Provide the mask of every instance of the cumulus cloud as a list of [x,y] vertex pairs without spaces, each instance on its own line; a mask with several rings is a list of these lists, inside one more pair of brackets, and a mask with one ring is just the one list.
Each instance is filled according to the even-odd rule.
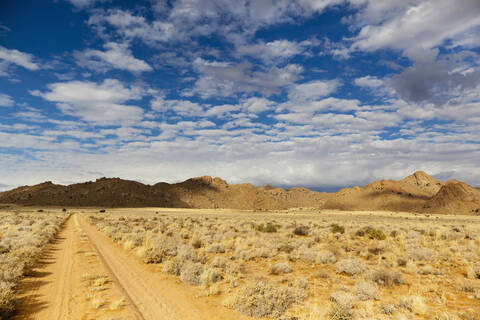
[[[366,183],[378,178],[401,178],[419,168],[442,177],[456,177],[478,185],[480,174],[477,167],[480,120],[477,43],[479,32],[477,2],[467,0],[454,4],[445,0],[378,1],[368,0],[272,0],[250,1],[204,0],[150,1],[155,13],[140,5],[127,9],[98,9],[92,0],[70,0],[78,9],[89,8],[87,26],[93,27],[105,44],[101,49],[88,48],[75,54],[78,65],[103,72],[114,69],[131,71],[134,75],[119,73],[127,78],[103,79],[102,74],[81,74],[96,81],[72,80],[80,75],[73,67],[70,74],[57,70],[63,78],[31,93],[45,100],[38,109],[18,105],[19,110],[5,109],[12,118],[0,118],[0,147],[16,151],[0,156],[0,175],[6,185],[30,184],[53,179],[57,182],[83,181],[103,176],[118,176],[150,183],[161,181],[175,182],[203,174],[225,177],[231,183],[249,182],[284,186],[331,187]],[[294,33],[268,34],[270,27],[283,22],[293,29],[333,5],[351,3],[345,12],[353,15],[343,19],[350,31],[342,41],[316,40],[314,32],[293,38]],[[33,55],[0,47],[0,73],[15,65],[34,71],[42,68]],[[378,105],[366,104],[361,96],[348,95],[352,85],[382,96]],[[361,63],[372,62],[372,56],[391,68],[385,76],[383,67],[378,74],[375,64],[361,70],[355,69]],[[172,82],[165,85],[163,74],[147,73],[153,66],[174,75]],[[339,70],[326,65],[346,58],[359,59],[350,65],[347,59]],[[17,98],[2,94],[0,105],[12,106]],[[395,49],[387,54],[374,56],[376,50]],[[318,53],[322,58],[304,59]],[[366,70],[372,74],[358,73]]]
[[26,69],[33,71],[40,69],[40,65],[38,63],[34,62],[35,58],[32,54],[22,52],[15,49],[8,49],[0,45],[0,76],[4,76],[8,74],[7,70],[9,66],[14,65],[20,66]]
[[298,101],[304,101],[317,99],[328,95],[336,91],[340,84],[339,80],[316,80],[305,83],[292,85],[289,89],[288,96],[291,100]]
[[139,72],[152,71],[152,67],[144,61],[136,58],[133,55],[127,44],[124,44],[109,42],[104,45],[105,51],[96,50],[92,49],[88,49],[82,52],[77,52],[74,54],[78,65],[97,71],[105,71],[113,68],[135,72]]
[[150,45],[156,43],[170,40],[180,36],[179,30],[176,30],[174,25],[170,22],[156,21],[150,22],[142,16],[132,14],[131,12],[118,9],[106,11],[100,10],[91,15],[87,23],[91,26],[96,28],[98,32],[103,33],[105,26],[114,27],[118,33],[126,39],[139,39]]
[[[226,177],[230,183],[251,182],[259,185],[267,183],[286,186],[296,185],[322,187],[368,183],[374,179],[387,177],[402,178],[417,169],[429,169],[430,174],[440,174],[447,171],[459,178],[465,178],[471,183],[480,180],[471,160],[480,156],[478,147],[451,142],[451,138],[462,138],[456,133],[439,135],[427,139],[420,134],[418,138],[408,139],[398,138],[386,140],[364,132],[376,123],[366,121],[370,115],[362,115],[358,118],[325,114],[315,120],[327,127],[320,130],[308,130],[302,135],[301,127],[290,125],[272,127],[264,133],[241,129],[233,130],[216,129],[202,130],[197,122],[184,122],[173,125],[162,125],[162,131],[171,133],[136,142],[124,143],[121,148],[105,148],[103,153],[76,152],[71,145],[58,145],[54,137],[45,138],[25,135],[2,135],[0,141],[32,148],[48,147],[53,148],[68,148],[61,153],[34,151],[30,159],[19,160],[20,155],[0,158],[0,168],[11,168],[13,163],[18,172],[5,169],[0,170],[4,183],[13,185],[39,182],[54,177],[56,181],[82,181],[104,176],[117,176],[152,183],[160,181],[174,182],[204,174]],[[135,159],[136,166],[131,166],[131,159]],[[281,136],[292,131],[292,136]],[[343,129],[343,135],[334,134]],[[376,125],[380,126],[382,122],[377,120]],[[390,117],[381,121],[391,121]],[[187,139],[182,132],[189,134]],[[464,172],[472,173],[468,177]],[[41,166],[43,170],[35,170]]]
[[98,83],[87,81],[73,81],[53,83],[48,85],[49,92],[32,91],[32,94],[39,96],[49,101],[56,102],[58,107],[64,114],[77,117],[87,122],[100,125],[104,125],[124,123],[134,123],[143,119],[143,109],[139,107],[123,104],[127,101],[140,99],[144,94],[143,90],[137,87],[125,87],[120,81],[113,79],[105,79],[102,83]]
[[355,85],[370,91],[374,95],[380,97],[390,98],[395,95],[395,91],[391,85],[391,79],[387,78],[388,79],[381,79],[377,77],[368,75],[367,76],[356,78],[353,82]]
[[258,93],[265,96],[270,96],[277,93],[280,93],[281,89],[293,83],[300,78],[303,69],[300,65],[294,64],[289,64],[283,67],[273,66],[263,70],[252,70],[253,66],[249,63],[245,62],[239,63],[230,63],[211,61],[207,61],[198,57],[194,63],[195,69],[199,76],[195,83],[193,88],[184,92],[185,96],[197,95],[203,98],[206,98],[214,96],[227,97],[235,96],[240,93]]
[[164,113],[170,111],[172,111],[178,115],[188,117],[198,117],[204,115],[204,107],[196,103],[186,100],[166,100],[162,97],[158,97],[151,101],[151,108],[155,111],[160,113]]
[[14,105],[14,101],[11,96],[10,96],[6,94],[0,93],[0,107],[10,107]]
[[363,76],[365,77],[356,78],[354,81],[355,85],[363,87],[372,88],[378,88],[382,86],[383,85],[383,81],[373,76]]
[[[183,41],[196,36],[208,36],[214,34],[221,35],[233,43],[245,43],[245,39],[251,37],[258,30],[263,27],[283,22],[290,22],[322,12],[328,7],[343,3],[345,0],[324,0],[320,1],[304,0],[291,1],[287,0],[268,0],[256,1],[242,0],[234,2],[227,0],[216,1],[212,0],[182,0],[173,2],[170,7],[162,0],[154,0],[151,7],[156,11],[157,19],[149,21],[142,16],[125,10],[98,11],[90,17],[89,24],[96,27],[101,34],[106,24],[115,28],[119,34],[127,38],[137,38],[143,41],[148,45],[153,45],[170,40]],[[89,1],[87,0],[74,0],[78,1]],[[274,45],[282,45],[278,43]]]
[[365,51],[372,51],[387,48],[398,49],[406,52],[432,48],[442,44],[447,40],[472,29],[480,25],[480,3],[476,0],[465,0],[460,3],[444,0],[387,1],[389,2],[365,0],[350,0],[353,4],[364,7],[356,17],[356,22],[361,28],[353,43],[352,48]]
[[236,48],[236,53],[241,56],[243,55],[250,56],[256,59],[259,59],[267,63],[275,63],[279,62],[284,61],[295,56],[303,53],[312,43],[308,41],[298,43],[298,42],[286,40],[275,40],[267,43],[260,41],[255,44],[247,44],[241,45]]
[[452,64],[444,60],[439,61],[427,61],[416,63],[412,66],[407,68],[400,73],[392,77],[392,85],[400,97],[408,101],[419,103],[420,102],[428,101],[440,104],[444,103],[451,99],[460,97],[466,90],[474,88],[480,84],[480,70],[474,69],[464,73],[452,70]]

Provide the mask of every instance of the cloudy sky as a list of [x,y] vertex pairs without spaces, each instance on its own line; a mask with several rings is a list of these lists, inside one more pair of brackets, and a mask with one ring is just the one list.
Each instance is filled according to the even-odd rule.
[[91,180],[102,176],[118,177],[152,183],[160,181],[175,182],[199,175],[221,176],[230,183],[251,182],[257,185],[268,183],[278,186],[303,186],[332,191],[341,186],[361,185],[379,178],[401,178],[417,170],[424,170],[443,180],[456,178],[480,187],[480,2],[475,0],[177,0],[122,1],[118,0],[16,0],[0,2],[0,189],[50,180],[62,184]]

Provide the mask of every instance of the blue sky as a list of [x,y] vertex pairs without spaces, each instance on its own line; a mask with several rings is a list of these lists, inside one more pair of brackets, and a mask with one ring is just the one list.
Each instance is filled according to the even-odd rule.
[[0,189],[50,180],[64,184],[112,176],[152,183],[160,181],[175,182],[199,175],[219,176],[231,183],[251,182],[257,185],[304,186],[322,190],[334,190],[342,186],[362,185],[378,178],[401,178],[417,170],[424,170],[443,180],[455,178],[480,186],[480,67],[480,3],[476,0],[391,0],[277,0],[238,1],[190,0],[169,1],[63,0],[50,1],[18,0],[0,3]]

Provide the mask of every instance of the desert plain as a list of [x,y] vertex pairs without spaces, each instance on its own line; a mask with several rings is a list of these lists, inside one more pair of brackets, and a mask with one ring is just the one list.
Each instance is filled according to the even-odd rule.
[[[309,208],[262,211],[232,209],[126,208],[57,208],[8,206],[1,210],[1,312],[13,319],[477,319],[480,312],[480,217],[473,215],[455,215],[378,211],[344,211]],[[8,240],[11,250],[5,249]]]

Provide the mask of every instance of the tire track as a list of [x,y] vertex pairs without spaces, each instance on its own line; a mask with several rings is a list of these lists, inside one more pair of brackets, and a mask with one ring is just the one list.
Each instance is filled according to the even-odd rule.
[[26,278],[23,283],[24,285],[23,289],[24,297],[20,298],[20,302],[22,306],[14,319],[20,319],[39,320],[46,319],[59,320],[71,318],[76,300],[73,298],[72,289],[74,286],[73,267],[76,259],[73,248],[74,242],[74,230],[71,217],[69,217],[53,242],[47,249],[48,254],[44,255],[41,260],[41,271],[36,271],[33,278]]
[[[84,231],[89,239],[90,243],[95,250],[98,256],[104,265],[113,281],[116,283],[118,288],[128,301],[130,306],[133,310],[133,316],[138,320],[145,320],[142,314],[130,296],[128,292],[122,285],[117,276],[108,263],[105,259],[104,256],[97,246],[95,242],[90,238],[90,234]],[[78,221],[78,215],[73,216],[75,220],[75,224],[80,225]]]
[[80,216],[78,220],[82,228],[104,263],[112,273],[112,277],[118,282],[125,294],[140,313],[143,319],[150,320],[199,320],[252,319],[227,309],[222,306],[209,304],[195,298],[189,290],[170,280],[166,280],[156,268],[145,264],[137,258],[129,254],[120,247],[116,245],[105,235],[98,231]]

